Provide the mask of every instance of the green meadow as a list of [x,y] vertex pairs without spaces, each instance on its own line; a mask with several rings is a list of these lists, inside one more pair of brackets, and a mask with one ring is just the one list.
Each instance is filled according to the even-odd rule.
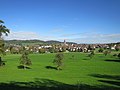
[[[32,64],[30,67],[30,69],[18,69],[20,56],[22,55],[18,54],[9,54],[3,57],[3,60],[6,61],[6,65],[2,67],[0,67],[0,90],[8,90],[4,88],[4,89],[2,87],[7,84],[7,85],[11,87],[11,90],[13,89],[12,84],[17,85],[18,90],[19,90],[18,86],[22,86],[20,88],[32,87],[32,85],[38,89],[42,87],[40,86],[49,87],[54,87],[54,85],[61,87],[60,85],[63,85],[63,89],[66,85],[69,86],[73,86],[73,89],[70,89],[73,90],[88,90],[97,89],[99,90],[107,88],[114,88],[108,90],[115,90],[120,89],[120,59],[119,61],[118,57],[115,57],[111,54],[106,56],[100,53],[101,54],[95,54],[92,58],[88,57],[88,53],[64,53],[64,58],[63,63],[62,70],[56,70],[55,68],[56,66],[53,62],[55,56],[54,52],[53,54],[29,54],[29,56],[32,62]],[[65,88],[64,90],[70,90],[69,88]],[[53,88],[52,89],[48,89],[44,88],[46,90],[52,90]],[[51,68],[46,68],[46,67],[50,67]],[[20,83],[20,82],[24,82],[25,83]],[[74,56],[74,57],[71,56],[75,55]],[[32,84],[30,83],[31,81],[32,83]],[[39,83],[39,84],[37,83],[38,81]],[[41,84],[43,85],[38,85]],[[34,86],[33,84],[34,82]]]

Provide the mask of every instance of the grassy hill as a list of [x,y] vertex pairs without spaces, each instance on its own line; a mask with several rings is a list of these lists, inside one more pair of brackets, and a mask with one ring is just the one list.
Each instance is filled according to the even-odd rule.
[[[37,40],[7,40],[4,42],[8,45],[11,44],[15,44],[22,45],[20,44],[25,45],[29,45],[42,44],[58,44],[63,43],[63,42],[52,40],[47,41]],[[77,44],[73,42],[68,42],[66,43],[73,44]]]
[[[9,90],[17,89],[18,90],[28,90],[35,90],[39,89],[50,90],[62,90],[60,89],[67,90],[119,90],[120,88],[120,61],[117,57],[113,57],[112,55],[105,56],[102,54],[96,54],[91,60],[88,56],[88,54],[84,53],[64,53],[64,61],[63,70],[61,70],[59,71],[54,69],[55,65],[52,63],[54,58],[55,54],[31,54],[30,57],[32,61],[32,64],[31,69],[25,69],[27,70],[19,69],[17,67],[19,64],[19,59],[21,55],[17,54],[18,55],[11,55],[11,54],[4,57],[4,59],[6,62],[6,66],[2,67],[0,67],[0,90],[2,89],[5,90],[8,90],[8,88],[6,89],[5,86],[9,86]],[[46,66],[47,66],[54,67],[52,68],[46,68]],[[71,56],[75,55],[74,56],[74,57]]]

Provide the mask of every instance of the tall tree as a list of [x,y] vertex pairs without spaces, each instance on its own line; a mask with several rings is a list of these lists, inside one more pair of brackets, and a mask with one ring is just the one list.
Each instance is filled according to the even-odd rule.
[[28,66],[32,65],[31,61],[28,55],[28,51],[23,47],[23,52],[21,58],[20,56],[20,61],[21,67],[22,65],[24,69],[27,68],[28,68]]
[[0,55],[5,55],[5,46],[4,48],[5,45],[3,40],[0,40]]
[[10,32],[10,30],[4,25],[4,21],[0,20],[0,39],[2,39],[2,35],[5,34],[7,37]]
[[[0,55],[2,55],[5,55],[5,49],[4,45],[5,47],[4,38],[3,40],[2,36],[4,33],[7,37],[9,32],[10,33],[9,29],[5,28],[7,27],[5,26],[3,21],[1,19],[0,21]],[[2,63],[2,61],[1,56],[0,57],[0,63]]]
[[61,68],[63,64],[63,59],[64,57],[62,53],[57,53],[55,56],[55,58],[53,62],[54,63],[57,65],[57,70],[61,70],[63,68]]
[[2,36],[4,33],[7,37],[10,32],[9,29],[8,30],[4,24],[4,21],[0,20],[0,53],[4,55],[5,53],[5,49],[4,48],[5,44],[4,43],[4,38],[3,40]]

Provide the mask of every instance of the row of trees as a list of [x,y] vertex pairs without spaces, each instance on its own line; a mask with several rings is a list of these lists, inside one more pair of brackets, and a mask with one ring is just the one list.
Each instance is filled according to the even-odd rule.
[[[93,49],[90,53],[89,55],[88,53],[88,57],[92,58],[95,54],[94,50]],[[106,56],[112,52],[110,50],[106,50],[102,53]],[[120,53],[116,54],[112,55],[114,56],[117,56],[120,60]]]
[[[28,66],[32,65],[32,63],[28,55],[27,49],[26,51],[24,47],[23,46],[23,51],[22,55],[20,59],[20,66],[18,66],[24,69],[29,68]],[[58,70],[62,70],[63,60],[64,56],[63,53],[57,53],[55,56],[54,61],[53,59],[53,63],[57,65],[56,69]]]

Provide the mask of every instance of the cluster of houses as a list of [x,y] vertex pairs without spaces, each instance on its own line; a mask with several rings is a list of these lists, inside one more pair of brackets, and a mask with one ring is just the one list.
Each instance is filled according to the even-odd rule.
[[[34,45],[29,45],[25,46],[24,45],[25,49],[32,53],[48,53],[63,52],[90,52],[91,50],[95,50],[97,48],[111,49],[114,50],[117,48],[120,49],[120,44],[67,44],[65,40],[64,41],[64,42],[60,44],[43,45],[38,45],[40,44]],[[13,54],[17,54],[22,52],[22,48],[23,46],[21,45],[10,44],[7,48],[6,46],[6,52],[9,52]]]

